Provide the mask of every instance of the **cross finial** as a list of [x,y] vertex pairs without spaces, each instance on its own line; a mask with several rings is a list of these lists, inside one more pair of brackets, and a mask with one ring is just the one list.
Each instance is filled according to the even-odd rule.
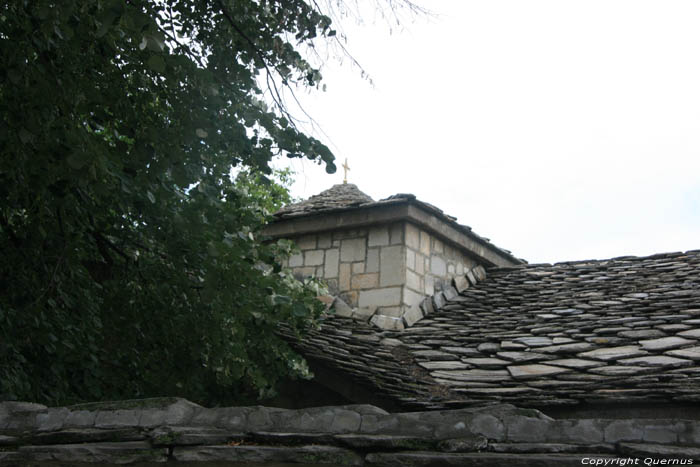
[[347,158],[345,158],[345,161],[343,165],[342,166],[344,170],[344,178],[343,183],[346,184],[347,184],[347,173],[350,169],[349,164],[348,166]]

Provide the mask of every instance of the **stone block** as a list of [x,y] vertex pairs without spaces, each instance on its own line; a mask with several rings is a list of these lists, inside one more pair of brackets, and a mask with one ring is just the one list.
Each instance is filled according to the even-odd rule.
[[367,415],[362,415],[362,421],[359,432],[371,434],[377,433],[386,434],[386,433],[393,434],[402,430],[398,415],[378,415],[371,414]]
[[430,257],[430,272],[436,276],[445,277],[447,273],[446,264],[445,260],[438,256],[434,255]]
[[642,441],[653,443],[666,443],[671,444],[677,442],[679,432],[682,432],[685,427],[683,423],[677,422],[670,422],[660,423],[652,425],[648,425],[643,428],[644,431]]
[[547,439],[550,426],[550,421],[534,418],[516,416],[505,420],[507,437],[508,441],[513,442],[541,442]]
[[304,260],[303,253],[297,253],[299,254],[294,254],[290,256],[289,261],[289,267],[293,267],[291,268],[303,266]]
[[424,299],[425,295],[415,292],[405,287],[404,286],[403,291],[402,303],[408,307],[419,306]]
[[184,425],[188,423],[196,413],[200,412],[203,408],[196,404],[185,399],[177,398],[172,402],[162,408],[142,409],[141,417],[139,421],[139,426],[149,427],[166,424],[169,425]]
[[415,270],[415,261],[416,255],[414,251],[409,248],[406,248],[406,267],[410,269]]
[[419,306],[413,306],[404,313],[403,318],[407,326],[410,327],[421,319],[423,318],[423,313]]
[[402,285],[404,280],[403,247],[401,246],[390,246],[381,248],[380,253],[380,287],[385,287],[395,285]]
[[293,270],[295,277],[302,278],[310,277],[315,275],[316,273],[316,267],[312,266],[308,266],[310,267],[302,267],[296,268]]
[[449,276],[454,276],[456,272],[456,271],[455,267],[453,263],[448,263],[447,269],[448,275]]
[[[571,443],[586,444],[594,444],[603,442],[604,438],[604,431],[602,423],[598,420],[594,419],[585,419],[581,420],[560,420],[552,422],[552,427],[548,435],[552,441],[559,441]],[[561,438],[557,439],[558,435]]]
[[343,317],[351,317],[353,313],[352,308],[343,300],[337,297],[333,304],[333,307],[335,311],[336,316]]
[[357,274],[352,276],[351,281],[351,289],[356,290],[368,289],[372,289],[377,287],[379,283],[379,277],[378,273],[370,273],[366,274]]
[[461,275],[457,275],[453,280],[454,286],[456,290],[460,293],[467,289],[470,285],[468,280],[467,280],[465,276]]
[[366,252],[366,243],[364,238],[355,238],[351,239],[345,239],[341,241],[340,254],[341,261],[346,262],[364,261]]
[[370,322],[381,329],[386,330],[390,330],[399,331],[405,328],[403,320],[400,318],[396,318],[375,314],[370,320]]
[[330,431],[333,433],[347,433],[356,432],[359,430],[362,419],[361,415],[357,412],[346,410],[337,410],[330,427]]
[[416,253],[415,258],[415,266],[414,270],[419,274],[423,275],[424,274],[426,270],[425,265],[426,258],[422,255],[420,253]]
[[330,248],[331,246],[331,235],[330,233],[327,233],[323,234],[319,234],[317,240],[317,248],[319,249],[323,249]]
[[420,307],[425,317],[426,316],[427,316],[433,312],[434,312],[433,302],[431,297],[425,297],[423,301],[421,302]]
[[399,306],[401,302],[401,287],[390,287],[388,288],[383,288],[371,290],[364,290],[360,292],[359,301],[359,307]]
[[472,269],[472,272],[478,281],[481,281],[487,278],[486,272],[483,266],[479,265]]
[[415,291],[422,291],[424,287],[421,287],[421,277],[417,274],[407,269],[406,274],[406,286]]
[[304,252],[304,266],[318,266],[324,263],[324,250],[308,250]]
[[367,322],[375,314],[377,307],[361,307],[353,310],[353,314],[352,318],[356,320],[361,321]]
[[443,242],[435,238],[433,242],[433,248],[434,252],[439,253],[444,253],[442,252],[448,253],[445,250]]
[[431,236],[427,232],[420,230],[420,252],[426,256],[431,254],[431,250],[430,246],[431,242]]
[[478,414],[468,421],[468,426],[471,432],[478,435],[481,435],[491,440],[504,440],[506,436],[504,424],[496,417],[489,414]]
[[405,245],[416,250],[420,250],[420,232],[418,228],[413,224],[407,223],[405,231],[406,233],[406,238]]
[[389,226],[390,232],[390,245],[404,244],[404,223],[396,223]]
[[367,257],[365,267],[365,272],[370,273],[379,272],[379,248],[371,248],[367,250]]
[[339,297],[352,307],[356,307],[358,304],[359,292],[355,291],[346,291],[339,294]]
[[387,226],[376,227],[370,228],[368,235],[368,246],[380,246],[389,245],[389,230]]
[[338,277],[339,269],[339,249],[335,248],[333,249],[329,249],[325,251],[324,274],[324,278],[334,278]]
[[94,411],[82,410],[71,410],[64,420],[64,428],[83,428],[95,426],[94,425],[97,414],[98,413]]
[[424,293],[431,296],[435,293],[434,278],[434,277],[429,275],[424,277]]
[[397,307],[381,307],[377,309],[376,313],[384,316],[396,318],[401,318],[404,313],[401,307],[395,306]]
[[167,460],[168,452],[167,448],[154,448],[146,441],[133,441],[131,442],[112,442],[38,446],[22,446],[19,450],[23,457],[32,461],[20,465],[44,465],[45,461],[51,465],[74,465],[86,463],[97,465],[107,465],[149,463],[163,463]]
[[472,285],[476,285],[478,282],[477,278],[475,276],[471,270],[467,270],[465,273],[466,278],[468,279],[471,284]]
[[316,249],[316,234],[307,235],[294,239],[295,242],[299,249],[303,250]]
[[473,437],[473,434],[463,419],[453,423],[452,419],[448,423],[440,423],[435,428],[435,437],[438,439],[443,439],[466,438]]
[[61,408],[50,408],[45,412],[38,413],[36,417],[36,427],[37,431],[54,431],[59,430],[63,427],[64,421],[70,412],[67,408],[63,407]]
[[340,291],[345,291],[350,290],[351,270],[351,264],[347,263],[341,263],[339,269],[339,287]]
[[138,426],[142,413],[138,410],[111,410],[109,411],[99,411],[96,417],[94,426],[97,428],[118,428]]
[[643,435],[643,430],[638,421],[636,420],[615,420],[608,423],[604,430],[604,441],[610,443],[617,443],[623,441],[642,441]]
[[352,274],[361,274],[365,272],[365,263],[363,262],[358,262],[356,263],[352,263]]

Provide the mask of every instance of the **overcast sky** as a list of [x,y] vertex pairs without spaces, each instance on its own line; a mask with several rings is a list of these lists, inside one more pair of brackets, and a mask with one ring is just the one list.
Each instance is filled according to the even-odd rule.
[[[422,0],[437,16],[408,19],[390,33],[387,23],[367,17],[364,25],[345,23],[349,50],[374,79],[372,87],[346,59],[342,65],[332,61],[323,69],[327,91],[299,95],[307,112],[320,124],[313,134],[331,147],[341,164],[347,156],[350,166],[349,181],[377,200],[396,193],[410,193],[436,206],[500,246],[533,263],[639,255],[700,248],[700,1],[642,1]],[[294,162],[297,180],[292,193],[304,199],[342,181],[342,170],[331,176],[314,164]]]

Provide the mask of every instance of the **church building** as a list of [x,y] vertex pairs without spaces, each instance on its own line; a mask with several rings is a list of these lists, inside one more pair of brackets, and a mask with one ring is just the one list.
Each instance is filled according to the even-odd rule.
[[536,408],[551,416],[584,417],[605,412],[621,417],[669,417],[676,414],[697,418],[700,398],[700,251],[666,253],[645,257],[631,257],[532,265],[490,242],[439,209],[408,194],[398,194],[376,202],[352,184],[339,184],[309,199],[280,210],[266,232],[272,237],[293,239],[301,250],[287,264],[297,275],[322,277],[330,289],[329,310],[320,328],[299,341],[289,336],[294,347],[308,360],[324,390],[356,403],[372,403],[395,411],[439,409],[501,403]]

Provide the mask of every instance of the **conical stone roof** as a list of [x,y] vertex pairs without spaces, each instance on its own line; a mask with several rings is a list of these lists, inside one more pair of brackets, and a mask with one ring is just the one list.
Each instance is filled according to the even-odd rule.
[[304,201],[286,206],[274,214],[279,218],[308,215],[333,210],[354,207],[367,203],[373,203],[374,201],[371,197],[359,190],[357,186],[353,184],[338,184]]

